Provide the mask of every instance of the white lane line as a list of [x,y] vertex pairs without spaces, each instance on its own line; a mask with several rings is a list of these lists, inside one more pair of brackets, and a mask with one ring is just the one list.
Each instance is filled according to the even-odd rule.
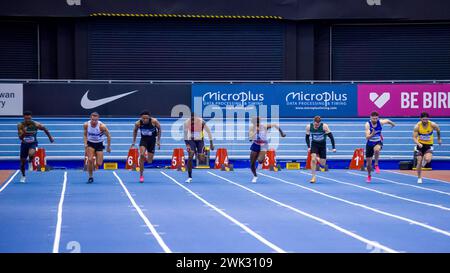
[[[450,193],[449,192],[441,191],[429,188],[413,185],[408,184],[404,183],[398,182],[391,180],[383,178],[377,177],[372,176],[373,179],[376,179],[394,184],[411,187],[419,189],[424,190],[435,192],[447,195],[450,195]],[[366,177],[367,176],[355,173],[353,173],[348,171],[347,173],[358,176]]]
[[2,192],[12,181],[15,177],[20,171],[21,170],[17,170],[4,185],[0,188],[0,192]]
[[[261,174],[263,176],[269,177],[287,184],[293,185],[310,191],[329,198],[343,202],[348,204],[366,209],[374,212],[380,214],[387,216],[419,226],[442,234],[446,236],[450,237],[450,232],[429,225],[421,222],[419,222],[409,218],[397,215],[387,212],[361,204],[327,194],[313,189],[309,188],[281,179],[267,175]],[[336,182],[337,180],[317,175],[318,177],[332,181]],[[303,173],[302,174],[308,175],[310,174]]]
[[67,172],[64,172],[64,178],[62,190],[60,199],[58,207],[57,218],[57,223],[55,233],[53,248],[53,253],[59,253],[60,240],[61,236],[62,219],[63,207],[64,200],[65,196],[67,181]]
[[[388,172],[401,175],[413,177],[417,178],[417,176],[403,173],[398,172],[394,171],[386,170]],[[450,182],[448,181],[438,179],[423,177],[423,179],[431,180],[439,182],[444,182],[442,183],[450,184]]]
[[231,216],[210,203],[206,200],[188,188],[186,187],[170,176],[161,171],[162,174],[170,179],[175,183],[191,194],[196,198],[206,205],[232,222],[237,225],[246,232],[264,244],[278,253],[286,253],[286,251],[277,246],[266,239],[248,227]]
[[163,240],[159,234],[154,227],[154,226],[146,216],[141,209],[137,204],[134,199],[131,195],[121,179],[116,173],[114,170],[113,174],[117,179],[128,197],[130,201],[138,213],[145,223],[148,228],[159,244],[166,254],[167,253],[173,253]]
[[208,172],[209,174],[217,177],[232,184],[242,188],[256,195],[272,202],[280,206],[284,207],[297,213],[317,221],[332,228],[345,234],[366,244],[385,251],[391,253],[397,253],[397,251],[385,246],[378,243],[379,242],[372,241],[359,235],[330,222],[326,220],[313,215],[281,202],[262,194],[242,185],[239,184],[221,176],[215,174],[209,171]]

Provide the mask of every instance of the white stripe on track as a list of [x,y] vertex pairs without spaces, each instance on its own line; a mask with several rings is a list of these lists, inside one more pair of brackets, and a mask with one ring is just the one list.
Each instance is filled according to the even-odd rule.
[[[403,197],[393,194],[388,193],[370,188],[350,183],[335,179],[335,182],[341,184],[350,186],[358,188],[377,193],[383,195],[402,200],[418,204],[437,208],[443,210],[450,211],[450,208],[446,207],[442,205],[432,203],[424,202],[413,199]],[[357,174],[349,172],[347,172],[347,173],[358,176],[365,177],[364,175]],[[309,174],[304,172],[303,172],[299,172],[307,175]],[[381,178],[377,178],[375,179],[379,179]]]
[[264,244],[278,253],[286,253],[286,251],[277,246],[266,239],[248,227],[231,216],[224,212],[201,197],[186,187],[170,176],[161,171],[161,175],[162,174],[170,179],[179,186],[181,187],[203,203],[214,210],[218,213],[232,222],[237,225],[252,236]]
[[[394,184],[411,187],[419,189],[424,190],[435,192],[447,195],[450,195],[450,193],[448,192],[442,191],[424,187],[398,182],[391,180],[383,178],[377,177],[372,176],[373,179],[376,179]],[[347,173],[358,176],[366,177],[365,175],[361,175],[356,173],[353,173],[348,171]]]
[[12,181],[15,177],[20,171],[21,170],[16,170],[16,171],[4,185],[0,188],[0,192],[2,192]]
[[[374,212],[380,214],[390,217],[416,225],[442,234],[446,236],[450,237],[450,232],[428,225],[424,223],[420,222],[401,216],[390,213],[358,203],[354,202],[341,198],[337,197],[306,187],[278,178],[267,175],[261,174],[263,176],[269,177],[276,180],[280,181],[284,183],[293,185],[310,191],[326,197],[346,203],[354,206],[363,208]],[[337,180],[317,175],[318,177],[336,182]]]
[[370,240],[341,227],[328,221],[313,215],[281,202],[262,194],[242,185],[239,184],[221,176],[215,174],[209,171],[208,172],[209,174],[217,177],[232,184],[242,188],[256,195],[274,203],[280,206],[284,207],[297,213],[304,216],[317,221],[332,228],[366,244],[385,251],[391,253],[397,253],[397,251],[373,241]]
[[154,236],[158,243],[164,251],[166,253],[173,253],[160,236],[154,227],[154,226],[143,212],[139,206],[137,204],[134,199],[131,195],[121,179],[116,173],[115,170],[113,173],[119,182],[126,194],[132,204],[149,229],[153,236]]
[[67,181],[67,172],[64,172],[64,177],[60,200],[58,207],[57,218],[57,223],[55,231],[54,243],[53,246],[53,253],[59,253],[60,240],[61,236],[62,219],[63,205],[65,196]]

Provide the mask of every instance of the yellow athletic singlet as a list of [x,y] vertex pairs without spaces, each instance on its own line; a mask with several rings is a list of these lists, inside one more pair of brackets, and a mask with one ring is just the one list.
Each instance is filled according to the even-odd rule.
[[428,123],[425,128],[422,123],[421,121],[419,124],[419,130],[418,135],[419,133],[419,138],[418,142],[422,144],[433,145],[433,129],[429,120]]

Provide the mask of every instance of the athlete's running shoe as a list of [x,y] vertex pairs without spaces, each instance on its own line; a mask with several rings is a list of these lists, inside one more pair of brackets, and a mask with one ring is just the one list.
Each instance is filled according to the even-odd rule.
[[380,173],[380,169],[378,165],[376,165],[375,167],[375,171],[378,175]]

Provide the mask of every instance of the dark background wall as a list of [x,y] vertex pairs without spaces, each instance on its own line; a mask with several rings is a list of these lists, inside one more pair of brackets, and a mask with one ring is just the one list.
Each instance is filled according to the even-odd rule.
[[262,19],[206,19],[81,17],[77,18],[39,17],[0,17],[0,78],[78,79],[183,80],[389,80],[450,79],[450,22],[414,22],[326,20],[297,21]]

